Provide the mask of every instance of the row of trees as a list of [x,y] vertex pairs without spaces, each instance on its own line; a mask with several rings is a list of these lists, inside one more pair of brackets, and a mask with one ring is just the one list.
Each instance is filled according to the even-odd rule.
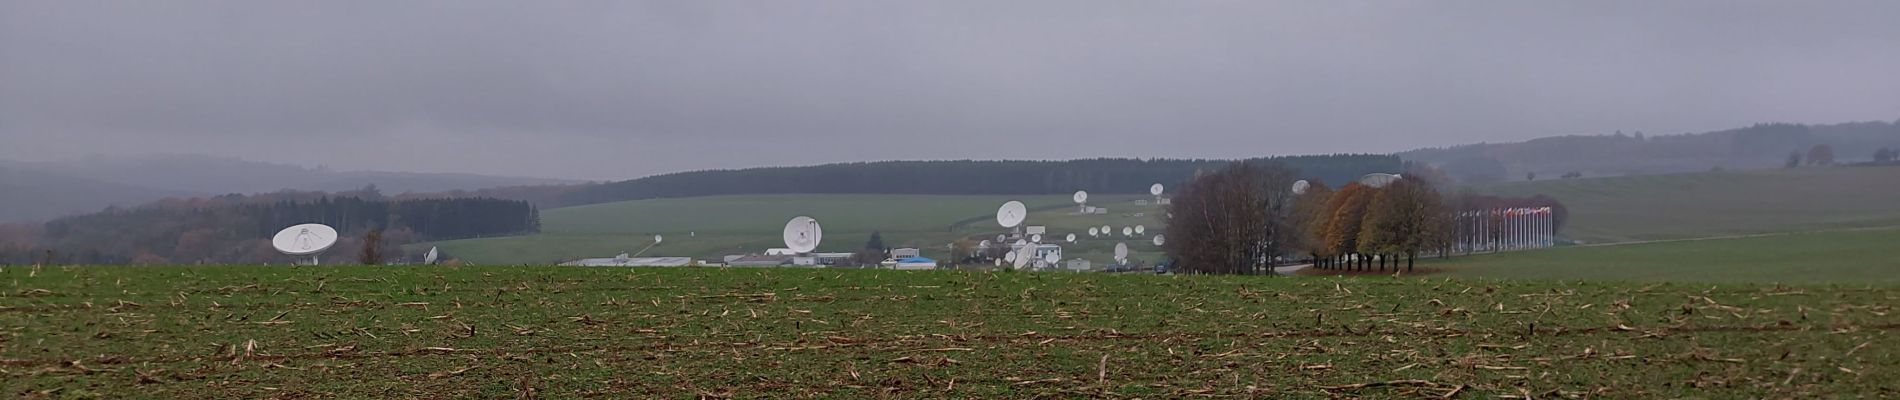
[[[539,231],[539,217],[537,208],[523,201],[482,198],[391,200],[374,197],[309,197],[302,193],[249,196],[233,195],[204,199],[166,201],[130,209],[110,209],[97,213],[56,219],[37,226],[17,225],[0,230],[0,263],[19,264],[44,262],[73,263],[276,263],[284,259],[269,246],[269,237],[284,227],[300,223],[323,223],[336,228],[342,235],[330,260],[360,259],[374,261],[402,258],[400,245],[420,241],[518,234]],[[369,232],[377,232],[377,240],[366,240]],[[365,249],[358,257],[346,256],[359,249]]]
[[1396,269],[1396,260],[1403,256],[1409,269],[1420,252],[1447,247],[1449,239],[1448,230],[1452,210],[1430,181],[1418,179],[1400,179],[1378,188],[1352,182],[1335,191],[1323,184],[1315,184],[1295,201],[1301,205],[1295,215],[1299,247],[1307,252],[1316,268],[1365,268],[1376,259],[1382,269],[1390,259]]
[[1412,268],[1420,254],[1448,254],[1458,229],[1452,222],[1458,212],[1519,207],[1551,207],[1554,227],[1562,227],[1569,211],[1554,199],[1543,195],[1521,198],[1472,195],[1446,196],[1435,188],[1443,176],[1420,170],[1379,188],[1352,182],[1336,190],[1314,178],[1302,195],[1291,192],[1296,172],[1277,164],[1240,162],[1197,177],[1179,189],[1165,215],[1170,239],[1163,247],[1175,261],[1175,270],[1187,273],[1233,274],[1264,274],[1276,263],[1302,254],[1320,268],[1368,269],[1376,264],[1382,270],[1385,266]]

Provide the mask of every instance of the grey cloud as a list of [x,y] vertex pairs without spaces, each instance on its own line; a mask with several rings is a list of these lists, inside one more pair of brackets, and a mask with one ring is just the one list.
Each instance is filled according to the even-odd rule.
[[0,2],[0,158],[30,159],[150,152],[201,152],[345,167],[614,179],[685,169],[914,158],[1227,157],[1323,152],[1394,151],[1414,147],[1622,130],[1672,133],[1725,128],[1763,121],[1824,122],[1895,118],[1900,98],[1900,27],[1896,2],[1615,1],[1611,2],[952,2],[827,1],[817,2],[127,2]]

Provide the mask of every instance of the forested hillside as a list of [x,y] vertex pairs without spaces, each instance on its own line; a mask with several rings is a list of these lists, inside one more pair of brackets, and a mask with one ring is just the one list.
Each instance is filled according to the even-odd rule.
[[[1232,160],[1152,160],[1106,158],[1062,161],[896,161],[687,172],[659,175],[612,183],[575,187],[556,195],[554,204],[540,203],[544,207],[550,207],[657,198],[747,194],[1030,194],[1064,194],[1079,190],[1105,194],[1144,194],[1153,182],[1171,186],[1192,177],[1197,171],[1218,169]],[[1259,158],[1253,161],[1278,162],[1296,170],[1300,177],[1343,183],[1370,172],[1399,172],[1404,166],[1398,157],[1387,155],[1320,155]],[[470,193],[486,195],[482,190]]]
[[1827,146],[1831,161],[1846,163],[1871,160],[1876,150],[1882,148],[1900,148],[1900,122],[1873,121],[1824,125],[1782,124],[1759,124],[1744,128],[1692,134],[1666,135],[1646,135],[1641,132],[1547,137],[1520,142],[1476,144],[1414,150],[1398,154],[1404,160],[1436,165],[1465,183],[1483,183],[1526,179],[1531,173],[1541,178],[1557,178],[1565,175],[1600,176],[1631,175],[1708,171],[1715,169],[1757,169],[1783,167],[1792,155],[1804,159],[1818,146]]

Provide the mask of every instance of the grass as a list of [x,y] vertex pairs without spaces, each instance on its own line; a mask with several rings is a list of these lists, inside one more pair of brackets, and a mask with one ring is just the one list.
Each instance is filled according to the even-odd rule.
[[1900,283],[1900,229],[1870,229],[1862,230],[1768,235],[1718,239],[1674,241],[1604,246],[1587,246],[1460,257],[1429,263],[1453,275],[1529,279],[1572,279],[1687,282],[1836,283]]
[[1605,243],[1763,233],[1900,225],[1900,167],[1838,167],[1720,172],[1519,182],[1478,188],[1480,192],[1519,196],[1547,194],[1565,203],[1573,215],[1561,235],[1587,243]]
[[826,398],[1231,397],[1456,397],[1733,398],[1900,397],[1899,288],[1885,285],[1767,286],[1368,278],[1303,278],[770,269],[491,267],[85,267],[0,269],[0,394],[28,398],[559,398],[822,397]]
[[[1087,226],[1111,225],[1117,228],[1139,224],[1159,228],[1159,218],[1133,202],[1148,196],[1095,196],[1094,202],[1119,212],[1107,215],[1075,215],[1070,196],[835,195],[761,195],[642,200],[543,210],[543,232],[534,235],[458,240],[409,245],[409,251],[420,252],[433,245],[468,262],[487,264],[537,264],[584,257],[607,257],[623,252],[635,252],[650,243],[652,235],[661,234],[667,239],[644,255],[689,256],[714,259],[721,255],[756,253],[783,245],[779,235],[785,221],[802,214],[822,221],[826,236],[818,251],[847,252],[859,250],[873,232],[879,232],[889,247],[919,247],[928,257],[945,258],[950,242],[965,237],[989,237],[1005,231],[993,221],[996,208],[1007,200],[1022,200],[1031,210],[1027,225],[1047,225],[1052,233],[1046,240],[1059,242],[1066,233],[1076,233],[1084,239],[1065,248],[1071,257],[1087,257],[1098,262],[1110,261],[1114,241],[1086,239]],[[1144,238],[1127,239],[1138,259],[1159,260],[1160,251]]]

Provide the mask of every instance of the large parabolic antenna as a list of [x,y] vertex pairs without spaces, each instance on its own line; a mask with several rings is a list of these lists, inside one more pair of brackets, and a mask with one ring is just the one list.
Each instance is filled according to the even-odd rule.
[[1016,256],[1013,261],[1015,267],[1020,268],[1024,267],[1036,259],[1035,254],[1036,250],[1036,246],[1025,246],[1017,250]]
[[424,264],[435,264],[439,259],[440,252],[437,247],[433,247],[424,255]]
[[1385,173],[1371,173],[1361,177],[1358,182],[1363,185],[1375,188],[1382,188],[1402,178],[1401,175]]
[[296,256],[315,256],[327,250],[337,242],[338,234],[335,229],[326,225],[310,223],[291,226],[282,230],[272,237],[272,244],[275,249],[287,255]]
[[1085,191],[1078,191],[1074,193],[1072,198],[1075,203],[1081,204],[1086,203],[1089,194]]
[[1307,193],[1311,185],[1307,180],[1299,180],[1294,182],[1291,188],[1292,193],[1296,195],[1303,195]]
[[1012,200],[1005,203],[998,209],[996,217],[999,224],[1005,228],[1013,228],[1020,225],[1025,219],[1027,210],[1025,205],[1019,201]]
[[810,217],[800,216],[789,221],[785,226],[783,232],[783,239],[786,247],[797,253],[808,253],[816,249],[822,239],[822,229],[818,221]]
[[1155,183],[1151,185],[1149,190],[1151,195],[1158,196],[1162,194],[1164,190],[1164,186],[1160,183]]

